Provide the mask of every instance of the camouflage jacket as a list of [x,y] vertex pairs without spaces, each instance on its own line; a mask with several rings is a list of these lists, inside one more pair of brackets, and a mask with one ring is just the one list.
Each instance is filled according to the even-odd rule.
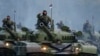
[[3,22],[3,25],[14,25],[14,22],[10,20],[7,20],[5,17],[2,22]]
[[50,21],[51,23],[51,18],[48,16],[46,16],[38,14],[37,17],[39,22],[44,22],[48,24]]

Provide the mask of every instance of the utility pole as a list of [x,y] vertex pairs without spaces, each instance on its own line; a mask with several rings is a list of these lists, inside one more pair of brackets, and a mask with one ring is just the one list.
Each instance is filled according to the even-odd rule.
[[14,30],[16,33],[16,22],[15,18],[16,10],[14,10]]
[[92,20],[93,32],[93,34],[95,30],[94,23],[94,16],[92,16]]

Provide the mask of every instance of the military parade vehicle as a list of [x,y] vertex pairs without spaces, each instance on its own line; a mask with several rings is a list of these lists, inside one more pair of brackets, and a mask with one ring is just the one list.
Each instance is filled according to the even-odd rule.
[[58,31],[52,31],[46,27],[43,23],[40,23],[40,27],[41,29],[40,30],[35,33],[37,34],[35,34],[37,38],[36,41],[40,43],[41,43],[41,50],[45,53],[51,53],[51,54],[59,56],[64,55],[70,55],[75,56],[73,55],[85,56],[83,55],[88,56],[97,56],[98,52],[97,54],[97,47],[87,42],[80,40],[79,40],[74,36],[76,35],[72,35],[74,34],[70,32]]
[[[29,56],[30,53],[37,52],[41,52],[41,48],[40,50],[41,46],[40,45],[34,42],[30,42],[25,39],[24,37],[26,36],[26,32],[21,32],[23,31],[16,32],[12,30],[11,30],[8,28],[3,28],[0,32],[0,55],[3,56]],[[22,39],[21,40],[21,38],[22,38]]]
[[[32,33],[23,32],[23,31],[16,32],[12,30],[11,30],[8,28],[7,27],[0,31],[0,55],[3,56],[61,56],[63,55],[68,56],[66,55],[75,56],[98,56],[97,53],[98,55],[97,51],[97,47],[87,42],[80,40],[77,39],[73,34],[74,33],[61,31],[57,31],[53,30],[55,31],[49,29],[42,23],[40,23],[40,29],[32,34]],[[35,41],[30,41],[30,40],[34,40]],[[30,36],[33,35],[35,36]]]

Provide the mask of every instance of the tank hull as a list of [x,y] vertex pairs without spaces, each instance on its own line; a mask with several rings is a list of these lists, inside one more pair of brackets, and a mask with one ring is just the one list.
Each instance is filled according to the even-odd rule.
[[16,54],[14,50],[2,47],[1,49],[0,47],[0,56],[16,56]]
[[[26,56],[99,56],[96,54],[84,53],[74,54],[70,53],[66,53],[62,54],[64,53],[60,54],[62,53],[57,53],[53,54],[40,52],[29,52],[31,53],[27,53]],[[14,50],[9,49],[5,48],[0,48],[0,56],[16,56],[16,52],[15,54]]]

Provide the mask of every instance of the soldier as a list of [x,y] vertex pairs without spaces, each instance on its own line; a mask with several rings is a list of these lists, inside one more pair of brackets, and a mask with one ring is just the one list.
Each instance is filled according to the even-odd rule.
[[49,24],[51,24],[51,18],[47,15],[47,11],[45,10],[43,10],[42,14],[42,16],[40,12],[37,16],[38,19],[37,24],[38,28],[39,26],[39,25],[41,22],[45,24],[44,25],[48,28],[49,28]]
[[7,16],[7,18],[5,18],[2,20],[3,24],[3,27],[7,27],[12,30],[13,30],[13,27],[11,26],[14,26],[14,22],[10,20],[10,16]]

